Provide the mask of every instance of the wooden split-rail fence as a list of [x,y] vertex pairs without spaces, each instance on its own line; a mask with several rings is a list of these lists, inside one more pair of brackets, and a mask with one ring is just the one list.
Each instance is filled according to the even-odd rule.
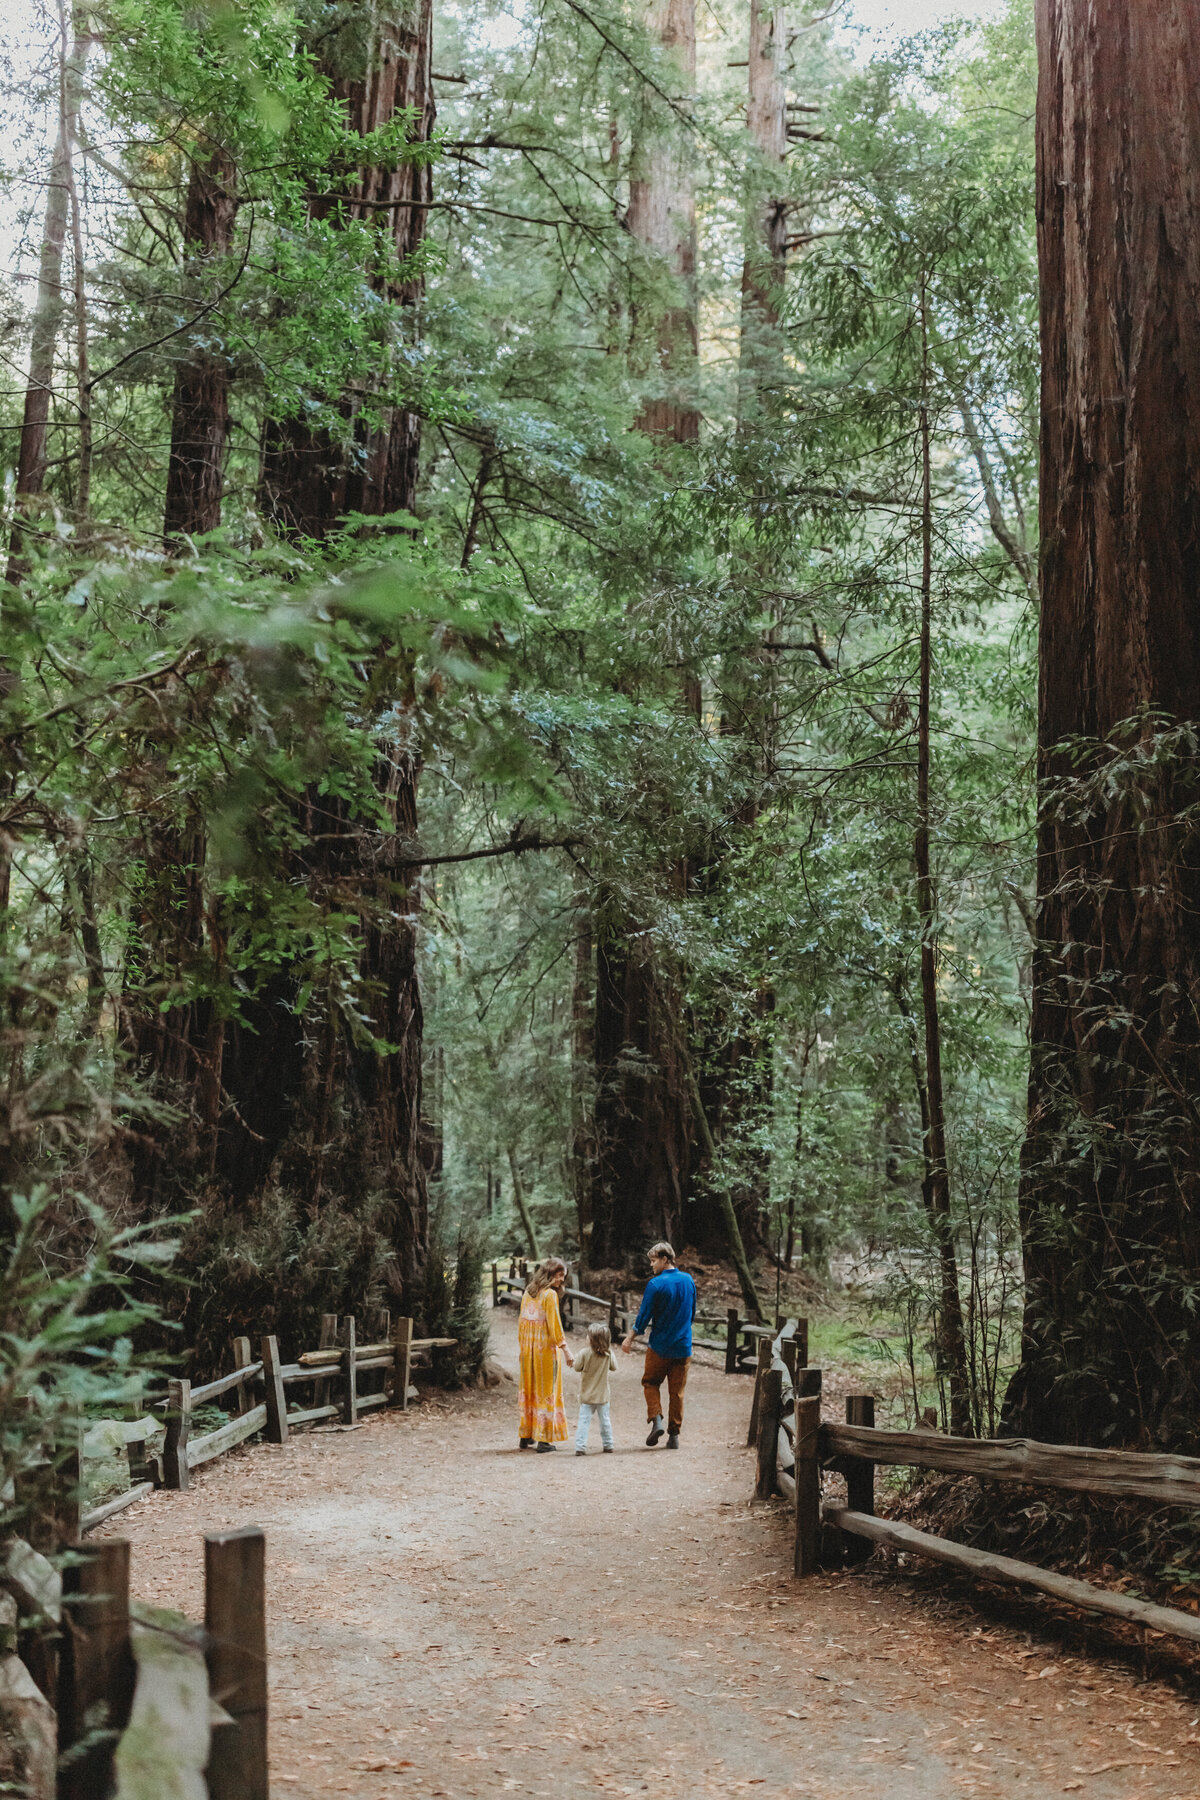
[[[1024,1438],[980,1440],[945,1435],[934,1429],[896,1430],[876,1427],[872,1394],[847,1395],[844,1423],[822,1421],[822,1370],[807,1366],[806,1322],[791,1320],[760,1347],[748,1440],[756,1449],[756,1498],[781,1494],[793,1502],[793,1566],[796,1577],[809,1576],[834,1555],[867,1556],[875,1543],[922,1557],[986,1581],[1036,1590],[1080,1609],[1109,1616],[1200,1644],[1200,1616],[1145,1601],[1006,1556],[965,1546],[875,1514],[875,1468],[880,1465],[915,1467],[1122,1498],[1145,1498],[1165,1506],[1200,1509],[1200,1458],[1047,1444]],[[822,1503],[822,1470],[841,1473],[846,1487],[846,1505]]]
[[[256,1359],[249,1336],[234,1337],[232,1348],[233,1369],[209,1382],[195,1385],[185,1378],[167,1380],[165,1392],[148,1396],[143,1410],[146,1434],[166,1426],[161,1455],[148,1453],[132,1422],[128,1427],[129,1488],[100,1506],[78,1513],[79,1463],[74,1453],[56,1472],[52,1503],[59,1541],[69,1542],[148,1495],[155,1488],[188,1489],[192,1472],[261,1432],[269,1443],[286,1444],[292,1431],[335,1419],[352,1426],[368,1411],[387,1406],[408,1409],[415,1359],[454,1346],[457,1340],[447,1337],[414,1338],[412,1319],[384,1320],[384,1335],[376,1341],[359,1342],[356,1318],[324,1314],[319,1346],[290,1363],[282,1361],[275,1335],[263,1335]],[[223,1400],[235,1409],[225,1424],[197,1436],[192,1429],[198,1410]],[[374,1377],[370,1392],[362,1389],[363,1377]]]
[[[359,1343],[356,1319],[325,1315],[319,1347],[284,1364],[274,1335],[263,1336],[257,1359],[246,1336],[233,1340],[233,1369],[207,1384],[172,1378],[163,1394],[145,1396],[141,1419],[122,1426],[131,1484],[125,1492],[81,1515],[79,1450],[29,1470],[16,1481],[15,1512],[23,1524],[1,1585],[19,1653],[7,1657],[6,1692],[22,1695],[33,1748],[44,1754],[29,1792],[64,1800],[94,1800],[110,1791],[116,1773],[127,1800],[160,1800],[163,1794],[223,1800],[267,1800],[264,1534],[258,1529],[208,1535],[205,1540],[205,1618],[203,1626],[129,1602],[129,1543],[119,1539],[81,1544],[82,1535],[160,1486],[187,1489],[192,1472],[260,1432],[274,1444],[286,1444],[292,1431],[335,1419],[352,1426],[371,1409],[409,1406],[414,1357],[453,1347],[455,1338],[414,1338],[412,1319],[386,1320],[384,1337]],[[193,1419],[219,1399],[232,1403],[234,1414],[216,1430],[193,1434]],[[165,1440],[160,1456],[147,1448],[154,1425]],[[61,1577],[51,1560],[63,1554]]]
[[[759,1343],[773,1337],[775,1328],[758,1324],[741,1317],[737,1308],[729,1308],[722,1314],[697,1313],[694,1323],[702,1329],[693,1333],[693,1346],[723,1354],[726,1373],[754,1373]],[[622,1291],[606,1298],[586,1293],[572,1283],[568,1269],[568,1280],[562,1292],[561,1315],[565,1331],[573,1332],[581,1321],[579,1308],[585,1304],[607,1313],[609,1330],[614,1340],[628,1331],[636,1314],[636,1307],[631,1307],[628,1294]],[[492,1302],[495,1309],[514,1301],[518,1304],[529,1278],[529,1266],[523,1259],[512,1258],[506,1275],[501,1272],[500,1263],[494,1260],[491,1266]],[[714,1326],[724,1333],[719,1338],[702,1334],[704,1326]]]

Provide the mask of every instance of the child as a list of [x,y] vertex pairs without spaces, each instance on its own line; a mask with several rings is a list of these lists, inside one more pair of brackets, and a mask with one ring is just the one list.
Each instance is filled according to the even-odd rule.
[[575,1448],[576,1456],[585,1456],[593,1410],[599,1417],[603,1453],[612,1453],[614,1448],[610,1414],[610,1372],[618,1367],[612,1351],[609,1329],[600,1322],[588,1326],[588,1347],[575,1354],[574,1368],[581,1378],[581,1398]]

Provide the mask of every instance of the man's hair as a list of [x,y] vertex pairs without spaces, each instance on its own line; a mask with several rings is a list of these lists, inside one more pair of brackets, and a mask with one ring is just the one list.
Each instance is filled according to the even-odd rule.
[[601,1322],[594,1322],[588,1325],[588,1338],[590,1347],[595,1354],[600,1357],[606,1356],[611,1348],[611,1339],[608,1327]]
[[674,1264],[676,1260],[675,1253],[671,1244],[665,1241],[659,1241],[650,1247],[648,1254],[651,1258],[658,1258]]

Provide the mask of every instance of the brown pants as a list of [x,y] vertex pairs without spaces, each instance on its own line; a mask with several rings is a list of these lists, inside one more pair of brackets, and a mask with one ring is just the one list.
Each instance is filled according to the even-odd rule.
[[684,1394],[688,1376],[689,1358],[666,1359],[649,1347],[646,1352],[642,1381],[647,1407],[647,1418],[652,1423],[661,1413],[661,1387],[664,1377],[667,1383],[669,1404],[668,1425],[670,1432],[678,1432],[683,1422]]

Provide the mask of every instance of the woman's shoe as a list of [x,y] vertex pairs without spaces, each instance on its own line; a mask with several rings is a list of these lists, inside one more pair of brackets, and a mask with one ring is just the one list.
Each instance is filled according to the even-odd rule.
[[538,1454],[552,1452],[557,1448],[553,1443],[539,1442],[536,1448]]
[[522,1450],[531,1447],[534,1441],[531,1437],[519,1437],[519,1449]]

